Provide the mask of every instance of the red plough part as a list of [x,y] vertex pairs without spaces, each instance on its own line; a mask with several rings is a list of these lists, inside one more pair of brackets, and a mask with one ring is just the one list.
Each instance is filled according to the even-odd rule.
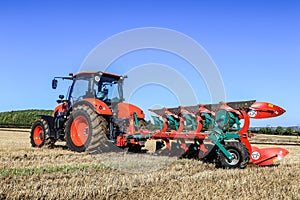
[[251,158],[250,162],[259,166],[267,166],[278,165],[281,160],[289,153],[286,149],[280,148],[262,148],[260,149],[254,146],[252,146],[252,149]]
[[[200,104],[196,106],[181,106],[174,108],[151,109],[150,111],[156,114],[153,118],[156,125],[160,127],[160,130],[152,132],[147,130],[138,130],[126,135],[125,138],[129,139],[131,135],[134,139],[139,134],[141,138],[150,139],[159,139],[163,141],[167,150],[172,151],[171,140],[177,140],[177,144],[176,148],[182,151],[182,157],[192,157],[203,158],[207,153],[214,149],[205,144],[205,142],[212,142],[217,148],[217,156],[213,156],[214,162],[219,162],[224,156],[230,168],[235,158],[234,151],[241,150],[237,148],[238,145],[233,143],[232,140],[238,141],[242,143],[244,147],[248,152],[248,158],[245,158],[245,162],[250,162],[259,166],[264,166],[277,165],[289,152],[282,148],[264,148],[260,149],[250,144],[249,139],[254,134],[249,134],[248,131],[250,124],[250,118],[254,118],[258,119],[276,117],[283,114],[285,110],[276,105],[265,102],[257,102],[253,101],[232,102],[222,102],[219,104]],[[193,141],[192,147],[196,150],[191,155],[190,150],[191,144],[186,143],[186,140]],[[239,168],[244,168],[241,163]],[[242,126],[241,120],[244,121]]]

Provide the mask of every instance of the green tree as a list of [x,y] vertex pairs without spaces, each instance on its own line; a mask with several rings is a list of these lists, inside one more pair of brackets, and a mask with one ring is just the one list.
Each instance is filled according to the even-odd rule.
[[286,129],[284,134],[287,135],[293,135],[294,131],[291,127],[290,127],[286,128]]
[[279,126],[275,129],[275,135],[284,135],[285,131],[283,127]]
[[260,129],[259,128],[258,133],[263,134],[274,134],[274,130],[272,128],[268,127],[265,127]]
[[34,121],[38,118],[39,118],[39,115],[52,115],[53,113],[53,111],[49,110],[21,110],[21,111],[1,112],[0,113],[0,124],[2,127],[17,126],[21,126],[30,127]]

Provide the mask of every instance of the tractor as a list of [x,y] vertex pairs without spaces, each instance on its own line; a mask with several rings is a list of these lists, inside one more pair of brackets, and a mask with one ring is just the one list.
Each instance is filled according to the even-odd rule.
[[[65,141],[70,150],[78,152],[97,152],[106,148],[109,150],[116,144],[118,136],[121,136],[130,129],[136,129],[145,127],[144,116],[143,110],[133,104],[124,103],[123,92],[123,87],[124,79],[128,77],[104,72],[82,72],[74,75],[71,73],[66,77],[55,77],[52,81],[52,88],[57,89],[58,79],[67,80],[71,80],[72,84],[69,88],[67,96],[59,95],[57,102],[59,104],[54,110],[53,116],[48,116],[42,115],[39,119],[35,121],[32,127],[30,139],[33,147],[41,147],[45,145],[53,147],[56,141],[60,140]],[[145,141],[134,141],[134,139],[121,146],[128,149],[130,151],[139,151],[144,145]]]

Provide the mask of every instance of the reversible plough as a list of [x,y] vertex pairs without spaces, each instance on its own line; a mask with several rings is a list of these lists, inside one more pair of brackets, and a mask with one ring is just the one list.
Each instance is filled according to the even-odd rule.
[[154,123],[160,130],[152,132],[145,129],[140,129],[132,128],[127,131],[132,132],[119,138],[118,146],[123,147],[124,140],[145,141],[151,139],[162,140],[155,145],[159,148],[165,146],[164,152],[181,157],[196,158],[215,163],[219,166],[231,168],[244,168],[250,160],[250,162],[259,166],[265,166],[278,165],[281,160],[288,154],[288,151],[282,148],[258,148],[250,144],[249,139],[255,135],[248,132],[250,124],[250,118],[258,119],[275,117],[283,114],[285,110],[273,104],[264,102],[257,102],[253,101],[229,102],[222,102],[218,104],[201,104],[194,106],[181,106],[174,108],[150,109],[150,111],[156,115],[152,115]]

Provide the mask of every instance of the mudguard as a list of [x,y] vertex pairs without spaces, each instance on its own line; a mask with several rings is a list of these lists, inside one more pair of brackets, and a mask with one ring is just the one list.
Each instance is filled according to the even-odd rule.
[[102,101],[94,98],[87,98],[83,100],[81,100],[75,103],[72,107],[77,106],[75,105],[85,104],[89,106],[96,112],[100,115],[112,115],[112,112],[108,105]]
[[55,138],[54,122],[54,118],[53,116],[45,115],[40,115],[40,118],[46,121],[48,125],[50,130],[50,134],[49,137],[51,137]]
[[56,114],[64,113],[68,112],[68,102],[64,101],[66,102],[60,103],[56,108],[55,106],[54,112],[54,116],[58,115]]
[[118,118],[131,118],[134,112],[135,114],[136,112],[137,118],[142,119],[146,118],[145,117],[145,115],[143,111],[143,110],[136,106],[132,104],[124,103],[119,103],[118,106]]

